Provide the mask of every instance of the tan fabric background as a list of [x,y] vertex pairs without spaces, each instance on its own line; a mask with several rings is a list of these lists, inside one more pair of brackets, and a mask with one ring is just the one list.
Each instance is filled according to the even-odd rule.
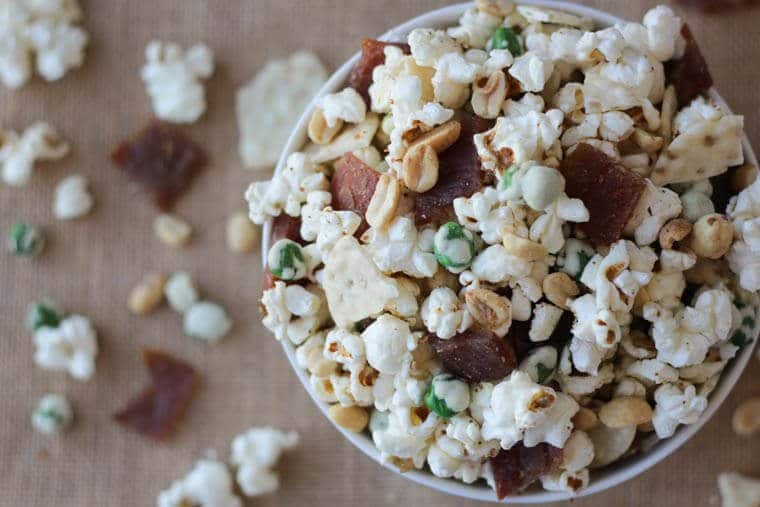
[[[322,418],[291,372],[278,344],[262,329],[256,309],[260,255],[234,256],[224,248],[224,222],[229,213],[243,207],[242,192],[255,175],[242,170],[237,154],[233,93],[267,60],[303,47],[314,49],[332,69],[355,51],[359,38],[378,34],[414,15],[445,3],[432,0],[208,0],[83,0],[91,39],[85,67],[53,85],[35,81],[17,93],[0,90],[0,125],[20,130],[39,118],[53,122],[73,144],[73,155],[61,162],[41,167],[28,187],[16,190],[0,185],[0,228],[4,234],[16,219],[25,219],[47,228],[49,244],[43,258],[30,262],[0,254],[0,506],[143,506],[153,504],[156,494],[193,465],[210,448],[226,457],[232,436],[254,424],[272,424],[300,431],[304,443],[282,463],[282,491],[251,503],[257,505],[464,505],[461,501],[413,484],[379,467],[351,446]],[[188,44],[203,40],[215,51],[218,68],[208,86],[209,112],[188,132],[208,150],[212,163],[175,210],[195,225],[195,238],[190,247],[177,252],[160,244],[150,231],[155,209],[112,167],[107,156],[116,142],[142,125],[150,115],[149,103],[138,74],[145,45],[153,37]],[[715,474],[733,468],[760,474],[759,440],[740,440],[732,435],[729,423],[732,410],[742,398],[760,390],[756,380],[760,365],[753,361],[740,386],[706,428],[678,453],[649,472],[613,491],[573,503],[579,507],[603,505],[700,506],[716,502]],[[175,441],[159,446],[112,423],[109,414],[142,387],[146,377],[137,352],[141,346],[160,347],[192,362],[203,373],[203,385]],[[704,18],[694,11],[684,12],[702,46],[724,96],[733,107],[747,116],[747,132],[754,141],[760,133],[757,58],[760,53],[760,10]],[[233,334],[217,347],[207,347],[182,336],[180,318],[166,307],[149,317],[134,317],[125,310],[127,292],[146,271],[191,270],[207,296],[224,304],[237,322]],[[50,296],[69,309],[91,317],[99,330],[101,351],[94,380],[86,384],[34,367],[32,342],[22,323],[28,302]],[[62,223],[53,219],[51,206],[54,184],[72,171],[89,175],[97,200],[96,212],[82,221]],[[77,421],[71,432],[59,438],[45,438],[33,432],[28,419],[37,399],[48,391],[66,393],[74,403]],[[637,20],[657,0],[582,1]]]

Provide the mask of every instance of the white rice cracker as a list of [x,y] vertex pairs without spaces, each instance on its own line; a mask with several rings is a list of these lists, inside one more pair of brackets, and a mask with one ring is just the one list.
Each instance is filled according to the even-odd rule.
[[276,164],[287,140],[298,120],[310,101],[326,81],[328,76],[327,71],[316,55],[308,51],[299,51],[287,58],[268,62],[251,81],[237,92],[236,108],[240,133],[239,148],[241,158],[247,168],[259,170],[271,168]]
[[743,117],[737,115],[724,116],[720,120],[703,122],[676,137],[660,157],[651,176],[652,182],[659,186],[673,183],[694,181],[712,177],[725,172],[728,167],[743,164],[743,155],[741,143],[743,130]]

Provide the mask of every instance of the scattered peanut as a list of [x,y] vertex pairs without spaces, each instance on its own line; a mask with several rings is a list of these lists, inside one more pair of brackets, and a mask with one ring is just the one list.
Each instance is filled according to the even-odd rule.
[[522,238],[511,232],[503,232],[503,245],[509,254],[524,260],[531,262],[540,260],[545,258],[546,254],[545,248],[540,244],[532,241],[528,239]]
[[492,15],[498,17],[507,17],[514,11],[515,5],[513,1],[509,0],[476,0],[475,4],[478,10]]
[[545,277],[542,283],[542,287],[544,294],[549,301],[558,307],[564,310],[568,310],[567,300],[576,296],[580,293],[580,289],[574,280],[572,280],[565,272],[557,272],[549,274]]
[[732,425],[734,430],[738,435],[747,436],[757,433],[760,429],[760,396],[743,401],[736,409],[732,418]]
[[599,425],[599,421],[598,417],[594,411],[585,407],[580,407],[579,410],[572,419],[575,430],[588,431],[598,426]]
[[637,426],[637,431],[644,433],[651,433],[655,431],[655,429],[652,422],[651,421],[647,421],[647,422],[641,424]]
[[504,73],[499,70],[490,75],[488,78],[483,78],[474,84],[471,102],[474,112],[479,116],[483,118],[493,119],[499,116],[507,94],[506,78]]
[[366,213],[366,219],[370,226],[377,228],[381,228],[385,226],[394,218],[399,202],[401,194],[401,186],[399,180],[388,174],[382,174],[378,181],[373,195],[368,206]]
[[428,144],[416,144],[406,152],[403,161],[401,174],[406,187],[415,192],[425,192],[431,189],[436,183],[438,179],[438,174],[439,164],[437,155],[434,149]]
[[437,152],[435,153],[440,153],[448,148],[458,140],[461,132],[461,124],[455,120],[451,120],[416,138],[410,145],[408,149],[412,149],[415,145],[422,144],[427,144]]
[[132,313],[140,315],[149,313],[155,309],[162,301],[164,296],[164,287],[166,283],[166,276],[159,273],[152,273],[143,278],[138,285],[134,287],[130,293],[128,300],[128,308]]
[[631,137],[634,143],[640,147],[645,153],[655,153],[661,149],[663,145],[663,138],[655,136],[640,128],[636,128]]
[[693,228],[692,224],[687,220],[680,218],[676,218],[666,223],[660,231],[659,236],[659,240],[660,244],[663,249],[671,249],[690,234]]
[[331,406],[328,410],[328,415],[333,422],[339,426],[353,432],[360,432],[365,429],[369,421],[369,415],[366,409],[358,406],[344,407],[338,404]]
[[751,185],[756,180],[758,173],[758,168],[752,164],[746,163],[735,170],[731,176],[731,187],[733,192],[737,194]]
[[184,220],[174,215],[168,214],[161,214],[154,219],[153,228],[155,233],[160,240],[166,245],[174,247],[180,247],[186,245],[190,239],[192,231],[192,227]]
[[243,253],[250,252],[255,247],[259,237],[259,230],[250,220],[247,214],[241,211],[234,214],[228,219],[226,230],[226,240],[228,248],[231,252],[238,253]]
[[601,407],[599,414],[599,420],[606,426],[610,428],[617,429],[634,425],[643,424],[652,420],[653,411],[648,402],[642,398],[634,396],[624,396],[615,398]]
[[733,240],[733,227],[729,219],[724,215],[713,213],[701,217],[694,225],[690,245],[693,251],[700,257],[711,259],[718,259],[727,253]]
[[508,299],[488,289],[472,289],[465,292],[465,298],[467,309],[474,319],[485,327],[491,330],[496,330],[510,325],[512,320],[511,311],[511,305]]
[[328,127],[327,122],[321,109],[317,108],[314,111],[309,122],[307,129],[308,136],[311,141],[316,144],[321,145],[329,144],[342,129],[344,124],[343,120],[338,119],[333,127]]

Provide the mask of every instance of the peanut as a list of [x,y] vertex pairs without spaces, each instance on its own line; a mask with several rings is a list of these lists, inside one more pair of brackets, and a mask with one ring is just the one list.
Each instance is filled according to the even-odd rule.
[[475,114],[483,118],[492,119],[498,117],[507,94],[506,77],[502,71],[496,71],[487,78],[483,78],[474,84],[471,102]]
[[155,233],[160,240],[166,245],[174,247],[180,247],[185,245],[189,242],[192,232],[192,227],[184,220],[174,215],[166,214],[161,214],[154,219],[153,228]]
[[403,159],[402,168],[402,176],[406,187],[415,192],[421,193],[430,190],[437,183],[438,177],[439,164],[437,155],[434,149],[428,144],[417,144],[410,148],[406,153]]
[[503,246],[509,254],[524,260],[531,262],[544,259],[546,255],[546,251],[544,247],[538,243],[532,241],[518,236],[514,233],[505,231],[503,234]]
[[410,151],[415,145],[422,144],[427,144],[437,152],[435,153],[440,153],[448,148],[458,140],[461,132],[461,124],[455,120],[451,120],[418,137],[411,142],[408,148]]
[[329,127],[321,109],[315,109],[308,124],[307,131],[309,139],[316,144],[321,145],[329,144],[343,128],[343,121],[339,119],[334,126]]
[[666,223],[660,231],[659,236],[659,240],[660,244],[663,249],[671,249],[690,234],[693,228],[692,224],[686,220],[681,218],[677,218]]
[[372,197],[369,203],[366,213],[366,219],[370,226],[377,228],[381,228],[387,225],[394,218],[399,202],[401,195],[401,187],[399,181],[395,178],[388,174],[382,174],[379,179]]
[[255,247],[259,237],[259,230],[250,220],[248,216],[245,212],[237,212],[228,219],[226,230],[226,240],[228,248],[231,252],[238,253],[243,253],[250,252]]
[[732,418],[732,425],[734,430],[738,435],[745,436],[749,436],[760,431],[760,397],[756,397],[743,401],[736,409]]
[[544,294],[549,301],[558,307],[564,310],[568,310],[567,300],[577,296],[580,292],[578,285],[565,272],[557,272],[549,274],[545,277],[542,283],[542,287]]
[[511,323],[511,305],[509,300],[488,289],[472,289],[465,292],[465,300],[468,311],[476,321],[491,330],[496,330]]
[[475,0],[476,7],[479,11],[488,13],[496,17],[507,17],[515,10],[515,4],[510,0]]
[[366,409],[358,406],[344,407],[338,404],[331,406],[328,410],[328,415],[333,422],[339,426],[350,431],[358,433],[364,430],[368,424],[369,420],[369,415]]
[[653,413],[652,408],[645,399],[633,396],[624,396],[615,398],[601,407],[599,414],[599,419],[605,426],[615,429],[642,424],[651,421]]
[[140,315],[149,313],[155,309],[162,301],[164,296],[164,286],[167,280],[165,275],[158,273],[154,273],[148,275],[142,279],[138,285],[134,287],[130,293],[127,304],[128,308],[132,313]]
[[598,417],[594,411],[585,407],[580,407],[579,411],[573,416],[572,421],[574,425],[574,429],[582,431],[588,431],[598,426],[599,425],[599,421]]
[[700,257],[711,259],[719,259],[727,253],[733,240],[733,227],[729,219],[724,215],[713,213],[701,217],[694,225],[690,245],[691,249]]
[[634,143],[647,153],[655,153],[661,149],[663,145],[663,138],[661,137],[655,136],[640,128],[636,128],[631,137]]

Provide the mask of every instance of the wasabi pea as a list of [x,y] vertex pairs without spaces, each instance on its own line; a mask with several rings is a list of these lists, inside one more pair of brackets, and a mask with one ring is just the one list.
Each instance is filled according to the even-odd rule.
[[44,246],[44,238],[39,230],[33,226],[22,222],[18,222],[11,227],[8,239],[8,248],[11,253],[17,256],[30,257],[34,257],[40,254]]
[[60,433],[66,429],[71,423],[73,419],[73,412],[70,404],[66,398],[57,394],[48,394],[41,398],[32,416],[31,420],[34,428],[41,433],[51,435]]
[[307,270],[306,262],[301,247],[296,243],[288,239],[281,239],[274,244],[271,248],[268,255],[268,266],[272,274],[279,279],[286,281],[291,281],[300,279],[306,276]]
[[583,272],[588,262],[595,256],[595,249],[589,244],[575,238],[569,238],[565,244],[557,259],[557,266],[564,272],[576,280],[580,280]]
[[560,196],[564,189],[564,179],[560,173],[555,169],[538,165],[530,167],[521,180],[521,187],[524,201],[533,209],[539,211],[546,209]]
[[533,381],[539,384],[545,384],[553,378],[556,369],[558,357],[557,350],[551,346],[543,346],[532,350],[519,366],[519,369],[529,375]]
[[519,38],[510,28],[502,26],[497,29],[493,34],[491,40],[491,49],[508,49],[512,56],[518,56],[522,54],[522,49]]
[[446,268],[453,271],[460,270],[464,270],[472,261],[475,254],[475,248],[472,233],[457,223],[452,221],[441,226],[436,233],[434,237],[434,254],[439,263]]
[[424,401],[427,407],[441,418],[447,419],[466,409],[469,405],[470,401],[470,396],[468,384],[455,378],[451,375],[447,374],[441,374],[434,377],[424,396]]
[[31,304],[26,315],[26,325],[29,330],[33,332],[43,327],[57,328],[63,317],[61,310],[57,308],[54,303],[48,301],[44,301]]

